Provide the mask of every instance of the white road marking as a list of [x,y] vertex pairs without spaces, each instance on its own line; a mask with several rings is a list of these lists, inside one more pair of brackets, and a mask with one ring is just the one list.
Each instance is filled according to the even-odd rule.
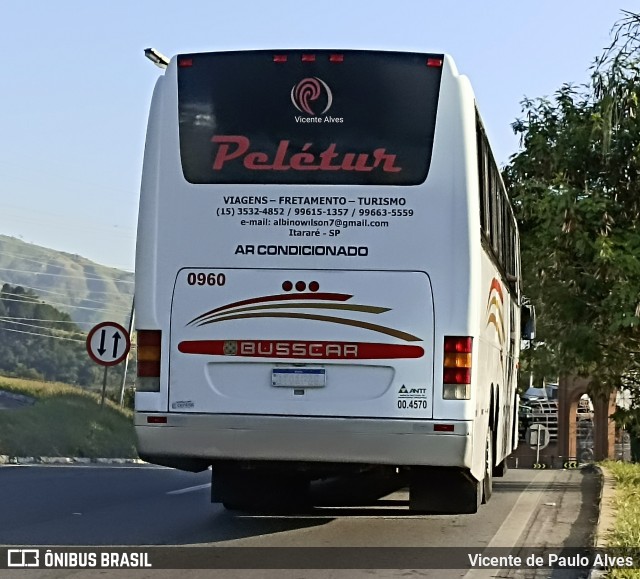
[[[549,483],[539,486],[543,487],[534,491],[533,487],[540,484],[538,480],[542,475],[544,471],[539,471],[534,477],[525,490],[521,494],[503,523],[485,548],[487,549],[500,547],[507,548],[511,548],[515,547],[517,541],[527,526],[531,515],[538,504]],[[494,577],[500,577],[502,570],[496,569],[471,569],[464,575],[464,579],[486,579]],[[530,516],[522,516],[527,512]]]
[[169,495],[178,495],[193,492],[207,488],[211,487],[211,483],[206,483],[204,484],[198,485],[181,489],[170,491],[165,494]]

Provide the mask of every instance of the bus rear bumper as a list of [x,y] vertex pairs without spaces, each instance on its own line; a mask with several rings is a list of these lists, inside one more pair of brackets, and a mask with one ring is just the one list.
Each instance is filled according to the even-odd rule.
[[[209,464],[221,460],[291,461],[403,466],[420,465],[471,468],[472,456],[471,421],[448,421],[284,416],[188,414],[135,412],[135,425],[140,456],[150,461],[171,465],[171,460],[153,460],[162,458],[193,460]],[[453,425],[453,431],[437,431],[433,428],[438,424]],[[160,416],[166,417],[166,423],[149,423]]]

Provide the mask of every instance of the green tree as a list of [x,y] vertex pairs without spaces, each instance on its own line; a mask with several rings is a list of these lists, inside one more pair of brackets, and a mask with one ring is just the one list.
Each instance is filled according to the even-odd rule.
[[86,336],[72,321],[69,315],[41,301],[40,297],[32,291],[21,287],[4,284],[0,293],[0,371],[13,376],[58,381],[87,386],[95,383],[95,365],[89,358],[86,352],[84,342]]
[[563,85],[552,98],[526,99],[523,104],[523,118],[514,123],[514,129],[521,139],[521,151],[512,157],[504,172],[520,225],[525,293],[531,297],[539,311],[538,343],[525,354],[525,364],[538,375],[577,372],[591,377],[593,394],[625,386],[640,386],[638,347],[640,343],[640,110],[640,15],[626,12],[624,18],[614,27],[612,44],[594,63],[590,83],[581,86]]

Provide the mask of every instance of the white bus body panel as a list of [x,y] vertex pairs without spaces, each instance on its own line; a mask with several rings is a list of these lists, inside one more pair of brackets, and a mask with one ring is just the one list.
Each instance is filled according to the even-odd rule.
[[426,465],[473,468],[473,448],[470,422],[455,422],[455,432],[446,433],[434,432],[434,421],[426,420],[296,417],[258,415],[170,414],[166,425],[148,425],[146,419],[154,414],[137,412],[135,421],[140,451],[155,456],[200,458],[206,461],[217,459],[343,463],[370,465]]
[[[228,413],[313,416],[427,418],[432,417],[433,383],[433,310],[429,280],[426,274],[418,272],[345,272],[310,270],[215,270],[215,275],[224,277],[224,286],[202,286],[188,284],[198,270],[183,269],[177,276],[172,304],[169,374],[169,410],[190,413]],[[318,283],[318,292],[282,292],[282,283]],[[413,358],[391,358],[392,348],[408,352]],[[277,385],[296,369],[301,373],[298,377],[291,376],[290,385]],[[372,348],[379,359],[368,358],[367,348]],[[317,383],[305,386],[309,379],[320,379]],[[225,308],[208,316],[204,313]],[[224,308],[239,301],[242,305]],[[387,350],[391,359],[384,359]]]

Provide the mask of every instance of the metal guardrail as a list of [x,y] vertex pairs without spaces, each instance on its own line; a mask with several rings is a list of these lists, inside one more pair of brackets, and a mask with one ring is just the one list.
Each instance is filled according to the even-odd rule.
[[558,432],[558,402],[555,400],[549,400],[545,401],[532,401],[527,404],[533,411],[530,416],[531,420],[531,424],[543,424],[549,431],[551,440],[557,440]]

